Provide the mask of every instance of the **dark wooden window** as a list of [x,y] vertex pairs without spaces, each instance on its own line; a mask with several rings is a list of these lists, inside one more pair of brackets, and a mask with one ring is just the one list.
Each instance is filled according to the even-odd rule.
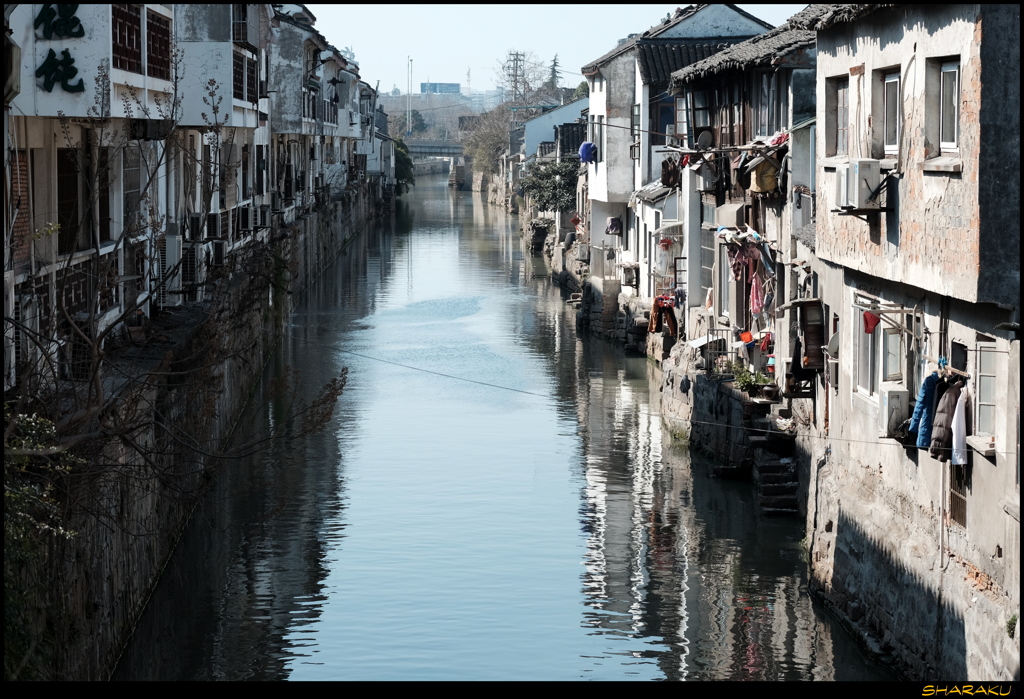
[[237,53],[233,53],[233,95],[235,99],[245,100],[245,60],[243,56]]
[[250,174],[250,146],[246,144],[241,147],[241,171],[243,194],[243,199],[248,199],[252,197],[252,188]]
[[113,51],[114,67],[132,72],[143,73],[141,46],[142,48],[141,5],[115,4],[112,7]]
[[265,191],[264,182],[264,174],[266,169],[265,150],[265,146],[261,145],[256,145],[255,188],[255,194],[259,195],[263,195]]
[[147,42],[147,76],[170,81],[171,50],[170,39],[170,19],[150,11],[147,14],[147,26],[146,30]]
[[248,4],[232,4],[232,40],[238,42],[248,42],[252,40],[248,35]]
[[257,87],[258,79],[257,60],[250,58],[245,58],[246,78],[246,82],[247,98],[249,102],[254,103],[258,102],[258,96]]
[[110,201],[110,173],[109,150],[104,148],[99,151],[96,176],[97,180],[96,184],[98,196],[98,233],[99,243],[110,242],[113,238],[111,222]]
[[59,229],[58,238],[58,253],[63,254],[74,253],[78,248],[78,241],[80,229],[80,205],[79,166],[75,149],[60,148],[57,152],[57,209]]

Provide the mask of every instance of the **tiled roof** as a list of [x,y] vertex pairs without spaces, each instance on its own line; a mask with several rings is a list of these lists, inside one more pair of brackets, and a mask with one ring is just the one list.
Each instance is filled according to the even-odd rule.
[[645,84],[668,84],[672,73],[711,56],[734,44],[747,40],[750,37],[725,37],[712,39],[640,39],[636,40],[637,56],[642,79]]
[[787,24],[795,28],[817,30],[822,30],[837,24],[855,21],[879,9],[894,7],[896,5],[886,4],[819,4],[810,6],[788,20]]
[[673,89],[679,84],[713,75],[728,70],[747,68],[771,63],[775,58],[785,56],[794,51],[815,46],[816,40],[816,31],[807,27],[813,26],[837,6],[817,4],[809,6],[782,25],[765,33],[724,49],[710,57],[672,73]]
[[[625,41],[594,61],[582,67],[581,72],[585,77],[595,74],[601,65],[622,54],[634,48],[638,40],[656,38],[670,28],[691,17],[708,6],[707,4],[697,4],[681,8],[677,8],[670,18],[640,34],[633,35]],[[762,25],[767,29],[772,29],[771,25],[732,4],[725,5],[735,12]]]

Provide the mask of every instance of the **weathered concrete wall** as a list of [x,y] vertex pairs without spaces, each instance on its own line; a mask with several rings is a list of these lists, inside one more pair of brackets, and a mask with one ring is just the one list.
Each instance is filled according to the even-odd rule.
[[[982,71],[980,51],[982,30],[978,5],[943,5],[940,9],[922,5],[915,9],[881,10],[854,24],[846,24],[818,33],[818,149],[819,159],[817,253],[822,259],[886,279],[913,279],[918,287],[971,302],[987,300],[979,296],[979,183],[986,174],[979,159],[981,140]],[[886,156],[882,142],[884,115],[882,80],[892,70],[900,70],[903,94],[903,119],[898,160],[902,171],[888,200],[895,211],[871,216],[867,222],[852,216],[821,215],[834,208],[836,168],[848,159],[845,155],[821,162],[828,153],[826,139],[836,116],[826,114],[828,79],[845,76],[849,81],[850,144],[848,158],[897,158],[897,154]],[[940,65],[944,60],[960,61],[959,130],[957,151],[942,152],[938,142],[938,97]],[[960,171],[927,170],[928,161],[942,155],[959,163]],[[998,185],[1003,197],[1012,191]]]
[[979,209],[979,300],[1019,307],[1020,265],[1006,263],[1020,258],[1019,212],[1020,200],[1020,4],[981,4],[980,32],[984,39],[981,44],[980,126],[981,130],[978,187]]

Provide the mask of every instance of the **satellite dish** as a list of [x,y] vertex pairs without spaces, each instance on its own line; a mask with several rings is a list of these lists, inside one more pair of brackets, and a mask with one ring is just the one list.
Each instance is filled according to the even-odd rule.
[[839,333],[835,332],[831,337],[826,347],[825,352],[828,357],[833,360],[837,360],[839,356]]
[[713,145],[713,137],[710,131],[706,130],[698,134],[697,145],[700,149],[705,150],[709,148]]

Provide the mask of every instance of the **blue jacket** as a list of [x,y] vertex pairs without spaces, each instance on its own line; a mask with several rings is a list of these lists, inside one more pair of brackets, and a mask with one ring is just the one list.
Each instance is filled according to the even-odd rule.
[[582,143],[579,149],[579,156],[582,163],[589,163],[596,162],[597,156],[597,148],[595,143],[587,141]]
[[934,401],[935,389],[940,380],[937,372],[933,372],[923,382],[918,395],[908,432],[918,434],[916,444],[920,448],[928,448],[930,444],[934,413]]

